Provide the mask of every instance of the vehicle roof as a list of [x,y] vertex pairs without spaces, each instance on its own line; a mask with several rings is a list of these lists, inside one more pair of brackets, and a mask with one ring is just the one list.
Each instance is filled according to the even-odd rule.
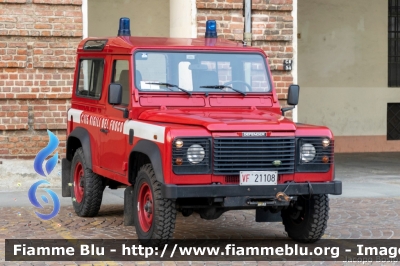
[[236,42],[220,38],[177,38],[155,37],[144,37],[123,36],[119,37],[110,37],[94,38],[90,37],[81,41],[78,47],[78,52],[96,52],[93,50],[83,50],[84,44],[90,40],[108,40],[102,52],[116,54],[122,54],[133,53],[134,50],[140,48],[154,49],[161,48],[177,49],[202,50],[224,50],[228,49],[234,51],[247,51],[252,50],[253,52],[258,51],[256,52],[263,51],[259,48],[247,47],[240,42]]

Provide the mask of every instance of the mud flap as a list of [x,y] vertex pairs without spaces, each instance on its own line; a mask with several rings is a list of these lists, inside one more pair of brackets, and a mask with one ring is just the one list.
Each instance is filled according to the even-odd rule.
[[257,209],[256,210],[256,222],[282,222],[281,211],[279,211],[276,213],[272,213],[270,210],[266,209],[267,210],[259,208]]
[[65,158],[61,160],[62,164],[62,177],[61,175],[62,181],[62,197],[71,197],[71,190],[69,184],[70,182],[71,184],[71,161],[69,161]]
[[127,226],[134,226],[134,215],[133,215],[135,210],[134,201],[134,191],[133,186],[130,186],[126,188],[124,192],[124,225]]

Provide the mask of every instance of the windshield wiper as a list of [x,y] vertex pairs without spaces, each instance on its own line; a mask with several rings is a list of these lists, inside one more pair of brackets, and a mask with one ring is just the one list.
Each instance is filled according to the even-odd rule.
[[167,83],[157,82],[146,82],[146,84],[155,85],[160,85],[165,86],[169,89],[171,90],[170,87],[176,88],[186,93],[190,96],[192,95],[192,93],[174,84]]
[[234,90],[234,91],[239,93],[245,96],[246,96],[246,93],[240,90],[234,88],[230,86],[224,85],[208,85],[206,86],[200,86],[200,88],[218,89],[219,89],[223,90],[221,89],[228,88]]

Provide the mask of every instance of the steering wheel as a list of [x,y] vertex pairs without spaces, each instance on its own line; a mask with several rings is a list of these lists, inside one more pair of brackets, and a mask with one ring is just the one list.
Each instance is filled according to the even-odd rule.
[[234,80],[227,82],[222,85],[227,86],[231,84],[232,84],[232,85],[236,83],[238,84],[242,84],[246,86],[247,87],[246,91],[252,91],[252,89],[251,85],[243,81],[239,80]]

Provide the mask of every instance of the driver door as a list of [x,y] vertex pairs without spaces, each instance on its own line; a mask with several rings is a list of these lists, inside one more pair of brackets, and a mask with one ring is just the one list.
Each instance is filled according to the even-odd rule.
[[[123,134],[124,125],[128,118],[124,118],[124,112],[115,108],[107,102],[106,107],[105,118],[100,130],[101,140],[101,155],[100,157],[101,167],[109,171],[125,176],[127,176],[128,147],[127,146],[128,136]],[[112,63],[111,82],[121,84],[123,89],[122,98],[122,104],[116,107],[122,108],[126,108],[128,111],[131,107],[132,95],[132,67],[131,58],[128,56],[112,56]]]

